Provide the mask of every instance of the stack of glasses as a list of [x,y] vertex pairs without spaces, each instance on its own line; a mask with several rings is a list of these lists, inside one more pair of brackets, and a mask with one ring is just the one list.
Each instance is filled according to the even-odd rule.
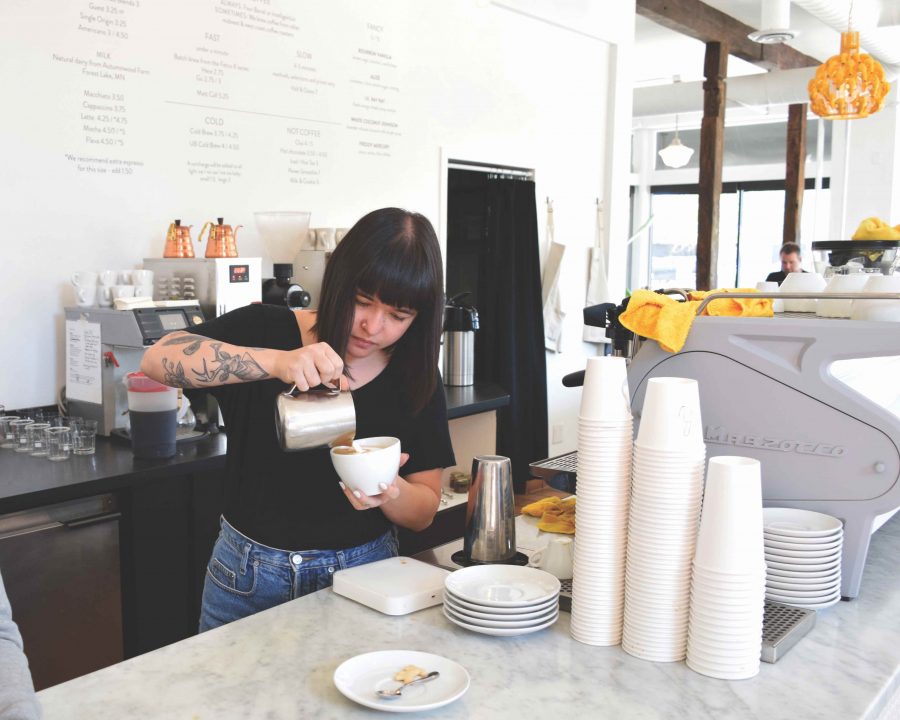
[[[656,377],[648,381],[639,430],[634,446],[630,518],[628,529],[624,619],[622,646],[625,651],[642,659],[665,662],[682,660],[686,655],[691,571],[702,499],[705,452],[703,439],[698,385],[695,379]],[[581,526],[581,476],[579,467],[579,534]]]
[[584,381],[579,417],[578,444],[578,513],[574,551],[571,632],[573,639],[592,645],[616,645],[621,642],[624,610],[625,553],[629,507],[633,429],[625,361],[616,357],[595,357],[588,360]]
[[754,459],[730,456],[710,458],[702,514],[693,566],[687,657],[687,665],[698,673],[712,677],[733,680],[754,677],[759,671],[763,623],[766,570],[763,558],[762,505],[760,463]]

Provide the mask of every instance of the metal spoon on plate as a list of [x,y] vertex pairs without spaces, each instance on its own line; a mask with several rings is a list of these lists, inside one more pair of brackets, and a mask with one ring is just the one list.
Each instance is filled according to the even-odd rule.
[[427,682],[436,678],[439,677],[439,671],[432,671],[426,675],[405,683],[394,690],[377,690],[376,693],[380,698],[391,699],[399,697],[402,695],[403,690],[412,685]]

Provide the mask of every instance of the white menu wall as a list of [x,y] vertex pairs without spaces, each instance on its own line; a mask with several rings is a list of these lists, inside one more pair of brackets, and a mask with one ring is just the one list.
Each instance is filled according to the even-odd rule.
[[[554,197],[558,240],[586,248],[594,241],[594,199],[605,192],[609,123],[610,45],[601,38],[628,39],[633,29],[633,1],[601,14],[585,0],[564,4],[565,17],[536,18],[534,1],[422,0],[70,0],[51,3],[5,0],[0,7],[0,154],[0,193],[4,234],[0,294],[4,309],[0,402],[12,408],[52,402],[62,382],[65,357],[62,306],[75,304],[69,281],[72,271],[134,268],[147,256],[161,257],[167,225],[177,216],[197,234],[204,222],[223,215],[226,223],[244,225],[236,241],[242,256],[262,255],[265,275],[271,263],[255,231],[252,213],[259,210],[311,210],[313,226],[347,226],[376,206],[398,205],[424,212],[440,227],[441,151],[469,160],[535,167],[540,198]],[[584,294],[586,253],[575,250],[567,257],[573,347],[581,354],[579,313]]]

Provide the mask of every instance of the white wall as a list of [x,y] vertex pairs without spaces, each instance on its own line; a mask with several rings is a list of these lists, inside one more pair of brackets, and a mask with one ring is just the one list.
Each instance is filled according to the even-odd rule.
[[[349,226],[365,211],[388,204],[421,210],[440,227],[442,150],[467,160],[510,163],[535,168],[540,209],[545,195],[555,200],[557,240],[569,244],[562,272],[567,311],[563,355],[549,359],[551,422],[566,425],[562,451],[574,448],[573,390],[560,397],[559,376],[580,368],[593,347],[580,343],[587,251],[594,239],[594,200],[607,202],[609,231],[627,225],[627,154],[631,92],[615,66],[629,53],[633,30],[633,0],[615,4],[615,11],[584,0],[548,5],[531,1],[437,0],[340,1],[226,0],[90,3],[85,0],[43,4],[6,0],[0,10],[0,76],[5,110],[0,116],[0,182],[5,236],[0,274],[0,300],[5,308],[0,377],[0,404],[21,407],[52,402],[63,379],[62,308],[75,302],[68,278],[75,269],[135,268],[146,257],[161,257],[167,225],[177,216],[195,228],[222,214],[228,223],[245,225],[237,239],[242,256],[263,255],[264,275],[270,262],[252,224],[256,210],[299,209],[312,211],[312,226]],[[191,145],[206,129],[226,132],[212,141],[236,146],[211,150]],[[316,131],[307,156],[290,156],[298,132]],[[395,122],[388,134],[367,132],[356,118]],[[97,94],[106,95],[104,111],[86,110],[84,104]],[[614,236],[610,255],[625,257]],[[367,141],[386,144],[372,154]],[[225,175],[222,162],[239,167]],[[236,6],[243,17],[226,14]]]

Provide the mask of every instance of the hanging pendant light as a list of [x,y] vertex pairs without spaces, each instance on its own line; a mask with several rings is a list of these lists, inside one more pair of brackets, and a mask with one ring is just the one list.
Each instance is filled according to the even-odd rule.
[[883,67],[869,54],[860,54],[859,33],[852,30],[852,0],[847,32],[841,32],[841,52],[825,61],[816,71],[814,78],[808,84],[811,111],[826,119],[855,119],[864,118],[882,108],[891,85],[885,79]]
[[678,129],[678,117],[676,113],[675,122],[675,136],[666,147],[658,151],[658,153],[664,165],[671,168],[679,168],[683,167],[688,163],[694,152],[692,148],[684,145],[679,138]]

